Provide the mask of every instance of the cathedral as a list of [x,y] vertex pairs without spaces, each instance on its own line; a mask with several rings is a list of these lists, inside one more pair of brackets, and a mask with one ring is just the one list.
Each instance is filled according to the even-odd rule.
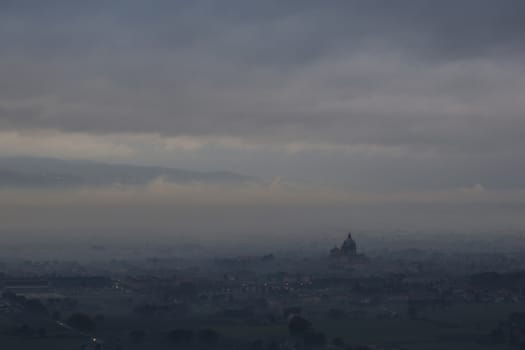
[[349,232],[347,237],[341,246],[342,247],[337,247],[337,246],[330,250],[330,256],[334,258],[346,258],[351,259],[357,256],[357,247],[356,243],[353,239],[351,233],[350,234]]

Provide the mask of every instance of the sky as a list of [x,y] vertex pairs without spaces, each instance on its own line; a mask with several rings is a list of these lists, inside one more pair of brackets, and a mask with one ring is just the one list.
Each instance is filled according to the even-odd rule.
[[[162,208],[180,205],[193,213],[211,207],[213,227],[226,227],[246,205],[258,208],[242,229],[268,222],[257,215],[272,212],[295,214],[277,216],[274,228],[336,227],[465,228],[525,228],[525,73],[525,3],[520,0],[398,0],[252,1],[248,0],[142,1],[1,1],[0,11],[0,156],[31,156],[159,166],[206,171],[231,171],[264,179],[265,184],[243,188],[211,188],[194,185],[183,188],[159,180],[142,188],[119,188],[40,191],[4,188],[0,200],[8,227],[27,227],[24,217],[32,216],[39,227],[83,226],[105,215],[88,210],[102,203],[127,215],[136,209],[125,207],[122,197],[131,196],[138,205],[153,200],[146,227],[155,227]],[[67,221],[60,215],[64,201],[81,213]],[[137,226],[132,220],[110,218],[111,225]],[[230,206],[229,216],[217,215],[216,207],[226,210]],[[178,227],[167,214],[170,229]],[[157,194],[173,193],[167,200]],[[153,190],[167,185],[165,192]]]

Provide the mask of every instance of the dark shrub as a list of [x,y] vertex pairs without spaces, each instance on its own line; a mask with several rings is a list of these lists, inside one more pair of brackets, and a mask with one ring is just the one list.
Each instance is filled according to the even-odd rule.
[[71,327],[80,331],[88,332],[89,331],[93,331],[96,329],[96,325],[94,321],[87,315],[80,313],[73,313],[68,319],[66,323]]
[[306,332],[303,336],[303,338],[304,342],[307,347],[324,347],[326,343],[326,337],[324,333],[316,331],[311,330]]
[[203,329],[199,331],[198,331],[197,335],[198,339],[204,342],[209,344],[217,342],[219,338],[219,335],[215,330],[207,328],[209,329]]
[[188,343],[192,341],[194,337],[194,333],[192,330],[186,329],[174,329],[168,333],[168,339],[173,342],[178,343]]
[[141,344],[143,341],[145,337],[145,332],[142,330],[132,330],[129,335],[131,340],[134,344]]
[[310,321],[301,316],[295,315],[290,319],[288,325],[289,331],[292,336],[300,336],[304,334],[312,328]]

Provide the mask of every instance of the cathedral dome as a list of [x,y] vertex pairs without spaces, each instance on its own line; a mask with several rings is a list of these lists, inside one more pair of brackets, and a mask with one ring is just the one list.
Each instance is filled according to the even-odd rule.
[[356,244],[351,235],[351,233],[349,233],[347,238],[343,243],[341,250],[344,255],[355,255],[356,253],[356,248],[357,248]]

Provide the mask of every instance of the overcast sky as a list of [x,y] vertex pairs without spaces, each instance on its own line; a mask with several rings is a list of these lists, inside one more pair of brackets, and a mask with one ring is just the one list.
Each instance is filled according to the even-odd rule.
[[[0,0],[0,154],[99,160],[109,162],[158,165],[199,170],[227,170],[268,179],[269,184],[292,183],[317,195],[295,198],[293,202],[312,201],[322,191],[324,198],[333,198],[333,191],[353,194],[351,205],[405,201],[469,202],[478,205],[487,201],[504,213],[509,226],[524,227],[522,198],[525,182],[525,2],[520,0],[425,0],[257,1],[241,0],[201,1],[48,1]],[[475,217],[476,209],[470,208],[469,215]],[[512,215],[505,210],[512,204]],[[478,219],[485,224],[491,219]]]

